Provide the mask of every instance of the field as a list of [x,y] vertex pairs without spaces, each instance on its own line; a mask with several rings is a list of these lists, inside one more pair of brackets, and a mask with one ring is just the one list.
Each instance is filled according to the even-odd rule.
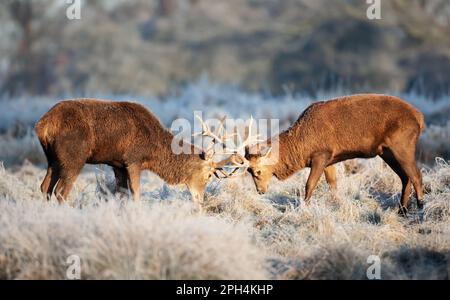
[[[45,202],[38,188],[45,173],[45,160],[30,126],[57,100],[40,98],[5,99],[1,101],[0,122],[0,159],[4,165],[0,169],[0,279],[65,279],[68,266],[67,258],[73,254],[81,258],[81,279],[367,279],[368,258],[372,255],[380,256],[382,279],[449,279],[450,265],[450,96],[432,102],[418,94],[400,95],[419,108],[426,115],[427,127],[420,141],[418,152],[426,192],[424,210],[417,213],[413,202],[411,215],[405,219],[396,214],[401,188],[400,180],[380,159],[356,160],[338,164],[338,197],[334,198],[322,178],[309,206],[302,203],[308,170],[304,170],[285,182],[272,181],[270,192],[263,196],[257,195],[250,176],[213,182],[208,185],[206,213],[198,214],[185,187],[168,186],[152,173],[145,173],[142,179],[142,201],[138,203],[111,195],[113,176],[109,167],[87,167],[79,178],[68,203],[60,206],[55,201]],[[231,118],[248,118],[250,111],[255,118],[279,118],[283,129],[290,125],[310,102],[347,93],[343,91],[322,95],[317,99],[287,93],[278,97],[267,95],[245,93],[234,87],[214,86],[204,78],[162,99],[134,99],[146,105],[168,126],[174,118],[193,119],[193,111],[202,110],[208,118],[226,114]],[[124,100],[134,97],[115,97]]]

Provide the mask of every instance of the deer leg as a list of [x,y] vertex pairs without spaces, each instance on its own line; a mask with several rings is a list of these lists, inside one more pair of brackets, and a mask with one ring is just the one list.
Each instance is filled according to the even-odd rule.
[[61,167],[59,180],[57,183],[55,189],[55,194],[57,199],[60,204],[67,200],[69,195],[78,176],[82,169],[83,165],[79,166],[70,168],[66,167],[62,168]]
[[59,177],[59,170],[57,165],[55,164],[49,164],[46,175],[41,185],[41,191],[47,201],[51,199],[52,194],[56,184],[57,184]]
[[137,166],[132,165],[132,166],[127,167],[127,171],[129,184],[131,192],[133,196],[134,201],[137,202],[140,200],[140,177],[141,169]]
[[312,159],[311,166],[311,170],[306,184],[305,195],[305,203],[309,203],[312,193],[316,186],[320,177],[324,171],[325,168],[329,159],[328,160],[329,156],[330,155],[323,153],[315,155]]
[[188,184],[188,188],[191,194],[193,201],[197,206],[200,212],[203,212],[203,206],[205,195],[205,187],[195,186],[189,186]]
[[47,145],[41,143],[47,160],[48,165],[46,175],[40,186],[41,191],[47,201],[49,201],[53,192],[53,190],[59,178],[59,173],[58,166],[56,163],[51,151]]
[[[47,169],[46,175],[40,187],[41,189],[42,194],[48,197],[47,193],[50,183],[52,175],[53,170],[52,169],[51,165],[49,165]],[[48,198],[47,199],[48,201]]]
[[413,185],[416,193],[417,206],[420,210],[423,206],[423,195],[424,197],[422,178],[421,174],[416,164],[415,157],[415,147],[408,147],[400,144],[395,148],[390,148],[395,158],[401,166],[407,176]]
[[54,192],[59,203],[61,203],[67,200],[75,182],[83,167],[88,157],[89,147],[86,141],[78,142],[77,147],[73,147],[72,140],[76,140],[79,139],[78,132],[74,131],[69,134],[64,136],[64,138],[56,141],[54,147],[54,165],[58,165],[58,175],[59,179],[55,187]]
[[327,167],[324,170],[324,172],[326,180],[330,187],[330,189],[334,198],[337,199],[338,199],[337,190],[337,188],[336,169],[334,165],[332,165]]
[[416,193],[416,197],[417,205],[419,209],[423,208],[423,198],[424,194],[423,189],[422,178],[421,174],[416,165],[415,162],[406,162],[402,164],[402,166],[408,176],[414,187]]
[[411,192],[411,181],[403,169],[390,150],[387,148],[381,156],[381,157],[398,176],[401,180],[402,184],[402,192],[400,206],[399,210],[399,214],[406,215],[410,196]]
[[112,167],[115,175],[116,187],[115,193],[127,193],[128,189],[128,179],[127,170],[123,168]]

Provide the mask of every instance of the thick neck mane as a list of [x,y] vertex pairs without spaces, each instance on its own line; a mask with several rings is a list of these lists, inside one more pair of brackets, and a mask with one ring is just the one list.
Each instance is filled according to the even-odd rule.
[[289,135],[288,131],[282,133],[277,137],[279,141],[279,145],[278,162],[274,165],[273,170],[273,175],[280,180],[284,180],[288,178],[304,167],[305,165],[304,161],[302,160],[302,156],[299,152],[298,145],[296,145],[293,137]]
[[312,150],[312,146],[306,140],[309,132],[307,124],[308,120],[309,107],[290,128],[278,135],[275,139],[278,139],[279,147],[278,161],[273,168],[273,174],[280,180],[285,180],[300,170],[308,166],[310,162],[309,163],[308,159]]
[[194,150],[194,146],[192,145],[186,146],[191,148],[191,154],[175,154],[172,149],[173,134],[161,125],[159,128],[153,128],[151,137],[147,137],[150,142],[149,151],[149,159],[143,164],[143,168],[147,169],[155,173],[165,181],[170,184],[185,184],[190,181],[195,170],[199,168],[203,162]]

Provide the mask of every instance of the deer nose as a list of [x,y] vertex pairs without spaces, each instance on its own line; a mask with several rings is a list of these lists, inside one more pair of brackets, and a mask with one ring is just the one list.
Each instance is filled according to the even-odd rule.
[[259,195],[264,195],[265,193],[265,191],[258,189],[257,191]]

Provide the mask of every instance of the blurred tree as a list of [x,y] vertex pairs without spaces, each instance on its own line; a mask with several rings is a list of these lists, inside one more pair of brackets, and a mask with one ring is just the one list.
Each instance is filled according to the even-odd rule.
[[28,83],[29,83],[33,76],[34,62],[32,51],[33,36],[32,34],[33,2],[25,0],[16,0],[7,4],[9,8],[10,15],[12,19],[18,26],[22,34],[20,45],[10,71],[4,84],[1,88],[3,92],[6,91],[10,94],[14,95],[18,93],[20,89]]
[[82,2],[82,20],[67,20],[65,12],[67,2],[52,0],[0,0],[0,93],[12,95],[27,94],[78,95],[100,93],[121,93],[145,95],[167,93],[175,85],[194,80],[205,71],[213,82],[235,82],[247,89],[257,91],[268,88],[274,92],[284,93],[284,86],[293,86],[293,91],[312,92],[342,85],[352,91],[363,89],[398,91],[416,89],[419,84],[422,91],[435,97],[447,92],[450,80],[450,2],[446,0],[395,0],[383,2],[383,20],[375,22],[367,20],[365,13],[367,6],[364,1],[351,0],[226,0],[99,0]]
[[178,6],[177,0],[159,0],[159,10],[161,15],[164,16],[169,17],[173,15],[174,15],[177,10]]

